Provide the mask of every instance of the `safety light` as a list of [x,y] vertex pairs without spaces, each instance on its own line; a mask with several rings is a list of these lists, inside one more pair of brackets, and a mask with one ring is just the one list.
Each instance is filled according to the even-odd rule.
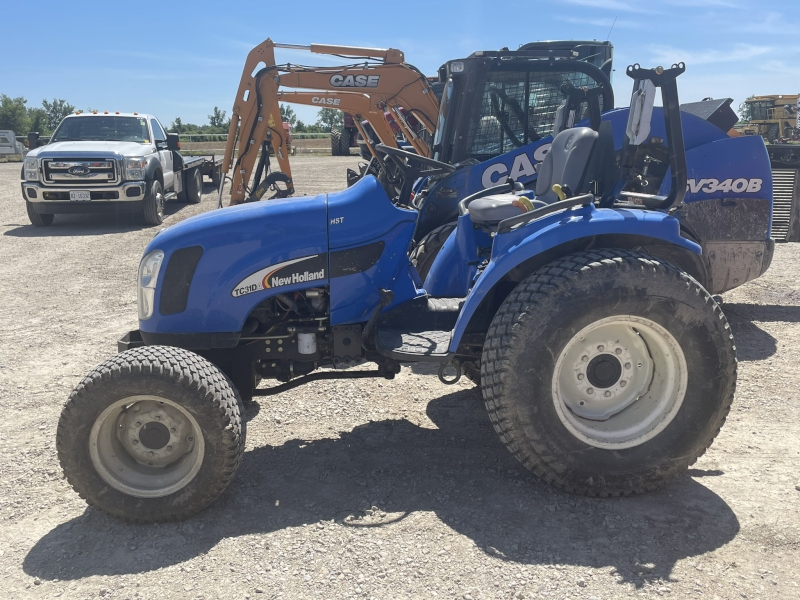
[[155,290],[161,265],[164,258],[164,253],[160,250],[155,250],[144,257],[141,262],[139,267],[138,296],[138,315],[140,320],[147,320],[152,316],[154,309],[154,304]]
[[450,69],[451,73],[460,73],[464,71],[464,63],[462,62],[454,62],[450,63]]

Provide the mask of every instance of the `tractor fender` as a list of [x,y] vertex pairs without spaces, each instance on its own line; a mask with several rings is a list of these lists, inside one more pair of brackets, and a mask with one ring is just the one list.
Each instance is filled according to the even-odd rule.
[[[467,327],[484,299],[511,270],[556,248],[581,239],[590,240],[607,236],[618,239],[625,236],[648,240],[658,244],[677,247],[698,255],[703,252],[699,245],[681,236],[679,220],[665,213],[631,208],[596,208],[593,204],[577,209],[548,215],[512,231],[495,236],[492,253],[489,263],[476,280],[462,308],[451,338],[450,351],[455,352]],[[548,260],[552,260],[558,256],[552,256]]]

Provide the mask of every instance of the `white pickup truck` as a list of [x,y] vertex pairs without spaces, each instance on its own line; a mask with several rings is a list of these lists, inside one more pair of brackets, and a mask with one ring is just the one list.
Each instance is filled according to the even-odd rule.
[[52,224],[55,214],[101,212],[141,212],[147,224],[158,225],[164,220],[164,202],[175,198],[191,203],[200,203],[204,172],[209,168],[204,157],[185,157],[179,153],[178,135],[167,133],[156,117],[147,114],[94,112],[69,115],[61,122],[47,145],[31,149],[24,160],[21,186],[31,224],[42,227]]

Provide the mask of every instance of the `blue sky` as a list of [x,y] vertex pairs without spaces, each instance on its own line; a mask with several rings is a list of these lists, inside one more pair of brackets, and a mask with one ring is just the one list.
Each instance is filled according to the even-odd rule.
[[[737,104],[750,94],[800,93],[800,0],[771,0],[762,4],[753,0],[585,0],[481,2],[474,0],[419,2],[415,0],[375,5],[333,1],[149,2],[64,3],[41,0],[37,3],[5,2],[0,11],[0,93],[28,98],[28,105],[40,105],[41,98],[61,97],[81,108],[155,113],[167,126],[178,115],[186,122],[205,123],[215,104],[230,113],[247,51],[268,37],[278,42],[303,44],[316,43],[399,48],[405,52],[406,60],[432,75],[441,63],[483,49],[515,48],[525,42],[549,39],[606,39],[616,18],[610,37],[616,48],[614,83],[618,105],[627,105],[631,82],[624,74],[624,66],[636,62],[648,66],[685,61],[688,71],[678,80],[682,102],[708,97],[732,97]],[[276,61],[313,65],[336,65],[341,59],[296,51],[280,51]],[[302,120],[315,121],[315,108],[294,107]]]

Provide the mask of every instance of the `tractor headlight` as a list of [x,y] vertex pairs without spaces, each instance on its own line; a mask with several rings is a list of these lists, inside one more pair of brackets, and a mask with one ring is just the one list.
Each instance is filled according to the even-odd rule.
[[124,167],[125,179],[129,181],[144,180],[145,176],[146,160],[142,157],[124,158]]
[[138,285],[138,315],[140,320],[147,320],[152,316],[154,308],[155,289],[161,265],[164,258],[164,253],[160,250],[155,250],[144,257],[140,263]]
[[32,157],[33,158],[25,158],[24,163],[25,181],[38,181],[39,177],[38,168],[38,162],[36,158]]

